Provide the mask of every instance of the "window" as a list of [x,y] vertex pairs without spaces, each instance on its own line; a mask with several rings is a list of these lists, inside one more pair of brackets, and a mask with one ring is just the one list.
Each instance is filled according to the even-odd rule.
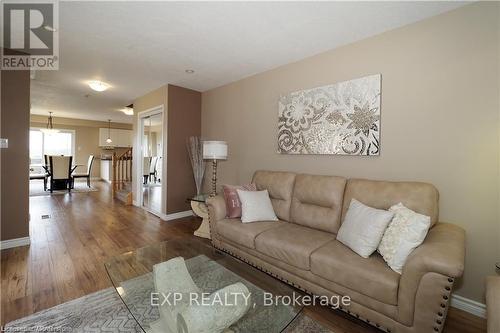
[[73,155],[72,146],[72,133],[68,132],[60,132],[48,135],[44,134],[44,143],[43,147],[44,151],[44,154],[51,155],[64,155],[68,156]]
[[58,133],[46,134],[35,128],[31,128],[29,141],[30,150],[30,164],[44,164],[43,157],[45,155],[61,155],[70,156],[74,155],[74,138],[75,134],[74,131],[68,130],[61,130]]
[[38,130],[30,130],[29,142],[30,164],[41,164],[43,159],[43,133]]

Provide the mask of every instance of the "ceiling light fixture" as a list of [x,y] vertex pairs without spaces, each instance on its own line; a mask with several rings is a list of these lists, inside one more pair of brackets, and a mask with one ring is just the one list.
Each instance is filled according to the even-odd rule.
[[134,115],[134,111],[133,108],[129,107],[125,107],[119,110],[121,111],[127,115]]
[[185,72],[189,74],[193,74],[195,71],[191,69],[186,69]]
[[106,83],[101,81],[96,80],[94,81],[89,81],[88,84],[90,88],[96,91],[101,92],[107,90],[110,86],[110,85]]
[[54,134],[59,132],[59,130],[58,129],[54,129],[53,126],[52,116],[52,112],[49,112],[48,122],[47,123],[47,127],[45,128],[40,129],[40,131],[46,134]]
[[110,144],[112,143],[112,139],[110,137],[110,129],[111,119],[108,119],[108,138],[106,139],[106,143]]

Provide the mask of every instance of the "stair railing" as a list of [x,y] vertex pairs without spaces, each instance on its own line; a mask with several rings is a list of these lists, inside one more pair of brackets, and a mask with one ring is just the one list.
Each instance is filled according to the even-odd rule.
[[123,189],[126,184],[132,181],[132,148],[129,148],[119,156],[115,153],[113,153],[112,160],[112,191],[114,197],[116,192]]

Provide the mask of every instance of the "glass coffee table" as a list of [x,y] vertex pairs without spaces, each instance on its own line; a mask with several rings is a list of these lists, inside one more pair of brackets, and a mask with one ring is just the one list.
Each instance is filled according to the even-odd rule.
[[[118,294],[142,330],[147,333],[167,332],[184,333],[195,333],[205,331],[194,329],[197,321],[203,320],[203,325],[220,322],[223,316],[233,316],[226,326],[225,332],[271,333],[283,331],[300,313],[302,306],[289,302],[276,302],[271,300],[298,297],[303,297],[303,293],[235,258],[199,241],[191,239],[178,239],[155,244],[116,256],[105,263],[106,270]],[[221,290],[228,290],[246,290],[248,298],[244,304],[240,302],[237,306],[242,305],[244,309],[235,309],[235,299],[230,297],[233,293],[221,294]],[[187,294],[186,289],[190,282],[203,295],[194,302]],[[213,294],[226,297],[219,297],[222,302],[213,303]],[[235,319],[234,309],[242,313]],[[176,303],[178,289],[181,300]],[[212,300],[200,303],[205,297]],[[175,291],[171,294],[163,292],[166,290]]]

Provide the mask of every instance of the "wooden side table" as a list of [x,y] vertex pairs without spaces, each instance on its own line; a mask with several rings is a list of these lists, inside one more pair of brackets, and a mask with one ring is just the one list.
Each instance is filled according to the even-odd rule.
[[208,219],[209,215],[208,211],[208,207],[206,204],[206,199],[210,196],[207,194],[201,194],[187,199],[190,201],[191,207],[195,215],[202,218],[202,222],[200,226],[194,233],[194,235],[200,237],[210,239],[210,228]]

